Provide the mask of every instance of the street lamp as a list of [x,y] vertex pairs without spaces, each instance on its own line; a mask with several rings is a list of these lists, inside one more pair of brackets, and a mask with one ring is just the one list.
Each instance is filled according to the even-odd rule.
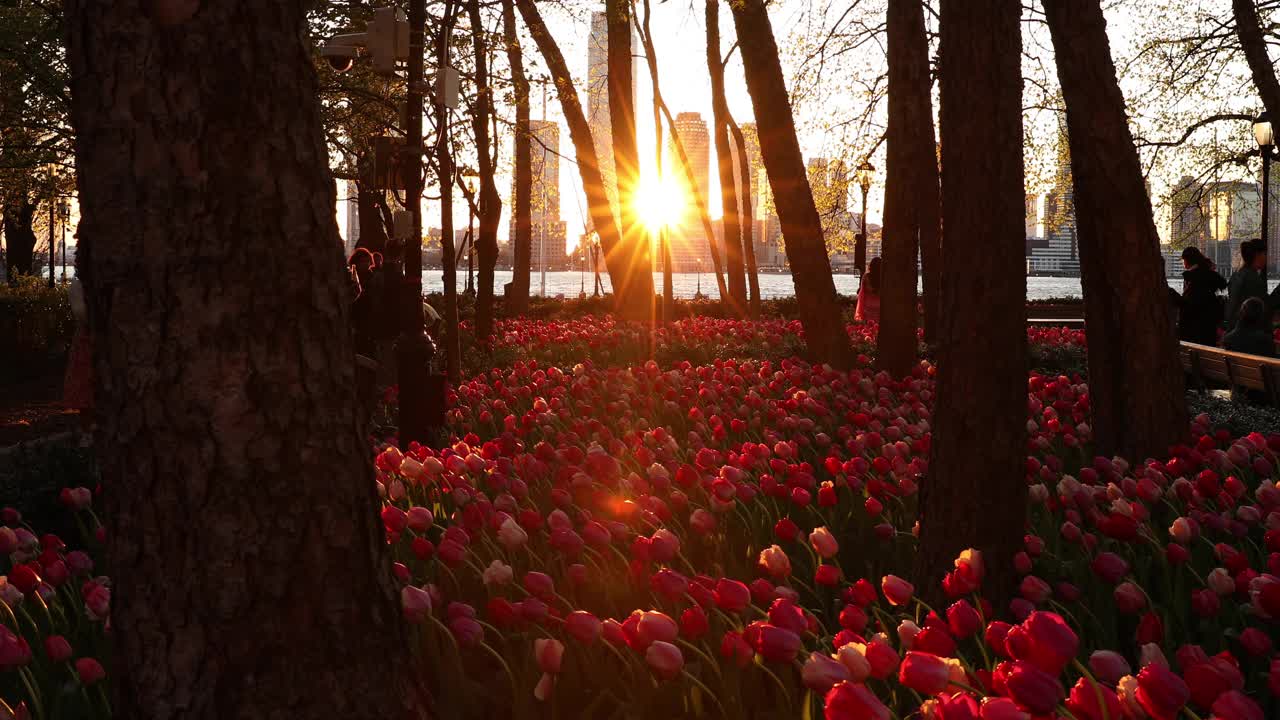
[[[1262,191],[1261,238],[1265,252],[1269,239],[1268,235],[1270,194],[1269,189],[1269,167],[1271,158],[1275,151],[1274,132],[1271,122],[1266,111],[1262,111],[1253,122],[1254,137],[1259,146],[1259,153],[1262,159],[1263,184]],[[1262,272],[1263,280],[1266,281],[1267,269],[1264,265]]]
[[867,241],[867,199],[875,167],[865,158],[856,171],[856,178],[862,194],[861,217],[861,231],[855,238],[855,266],[861,274],[865,270]]

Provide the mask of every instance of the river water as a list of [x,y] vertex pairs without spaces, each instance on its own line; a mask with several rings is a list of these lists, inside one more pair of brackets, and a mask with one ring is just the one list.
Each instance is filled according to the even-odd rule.
[[[546,272],[543,292],[542,275],[536,272],[532,274],[531,285],[533,295],[576,297],[582,289],[591,294],[593,278],[590,274],[571,271],[567,272]],[[1027,300],[1043,300],[1053,298],[1081,298],[1081,283],[1079,278],[1065,277],[1027,277]],[[703,294],[716,299],[718,295],[714,274],[678,273],[673,275],[673,287],[676,297],[691,298],[700,290]],[[759,274],[761,296],[766,299],[795,296],[792,275],[784,273]],[[859,277],[853,274],[835,274],[834,278],[837,291],[845,295],[855,295],[858,289]],[[443,292],[443,276],[439,270],[423,272],[425,292]],[[496,293],[501,294],[503,285],[511,280],[512,272],[499,270],[495,272]],[[458,273],[458,289],[465,288],[466,271]],[[655,288],[662,289],[661,273],[655,273]],[[1180,277],[1169,284],[1180,292],[1182,282]],[[601,274],[607,292],[611,287],[607,274]],[[1280,279],[1270,281],[1270,287],[1275,288],[1280,283]]]

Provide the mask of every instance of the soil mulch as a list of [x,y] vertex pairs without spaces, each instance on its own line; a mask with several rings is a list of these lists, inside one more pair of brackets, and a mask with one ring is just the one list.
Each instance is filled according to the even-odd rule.
[[63,371],[62,367],[54,367],[35,376],[20,379],[0,378],[0,448],[31,441],[68,431],[74,431],[78,426],[78,413],[62,405]]

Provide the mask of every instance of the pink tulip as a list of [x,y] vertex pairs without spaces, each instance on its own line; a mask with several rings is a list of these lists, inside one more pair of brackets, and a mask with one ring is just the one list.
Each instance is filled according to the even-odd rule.
[[835,556],[839,551],[839,545],[837,541],[830,531],[825,527],[819,527],[809,534],[809,540],[817,554],[824,559],[829,559]]
[[682,652],[677,646],[665,641],[655,641],[645,649],[645,661],[663,680],[672,680],[681,673],[684,663]]
[[534,640],[534,654],[540,670],[545,673],[552,674],[560,672],[561,665],[564,648],[563,644],[556,639],[538,638]]
[[897,606],[901,606],[907,604],[911,599],[914,593],[914,586],[905,580],[895,575],[886,575],[882,580],[882,591],[890,604]]
[[643,650],[654,642],[674,642],[680,633],[676,622],[671,618],[663,613],[656,611],[647,611],[640,614],[636,628],[637,650]]
[[759,558],[759,565],[768,575],[776,579],[781,579],[790,575],[792,570],[790,560],[786,553],[777,545],[773,545],[761,551]]
[[1097,650],[1090,656],[1088,664],[1091,672],[1101,681],[1114,686],[1122,677],[1131,673],[1131,669],[1126,659],[1118,653],[1106,650]]
[[802,668],[802,681],[807,688],[815,692],[826,693],[836,683],[852,679],[849,671],[844,664],[823,653],[812,652]]

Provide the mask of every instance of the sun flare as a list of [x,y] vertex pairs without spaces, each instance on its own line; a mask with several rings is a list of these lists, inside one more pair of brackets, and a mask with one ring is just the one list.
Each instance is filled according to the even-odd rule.
[[681,190],[675,182],[666,178],[656,178],[650,174],[642,178],[634,199],[634,206],[638,217],[650,233],[656,234],[664,227],[668,227],[679,223],[684,213],[685,203]]

